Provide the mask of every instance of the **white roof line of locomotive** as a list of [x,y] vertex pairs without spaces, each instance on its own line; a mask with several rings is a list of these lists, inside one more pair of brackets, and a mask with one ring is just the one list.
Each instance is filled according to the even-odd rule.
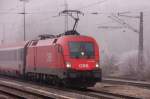
[[0,51],[7,50],[20,49],[25,47],[13,47],[11,48],[0,48]]

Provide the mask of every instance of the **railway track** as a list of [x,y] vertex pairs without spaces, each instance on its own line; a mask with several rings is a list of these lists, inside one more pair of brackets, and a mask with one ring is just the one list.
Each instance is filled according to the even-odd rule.
[[[2,82],[0,78],[0,92],[2,92],[12,96],[13,97],[15,97],[19,99],[51,99],[55,98],[62,99],[141,99],[136,97],[131,96],[127,96],[118,94],[110,93],[112,92],[97,91],[90,89],[84,89],[86,90],[80,89],[72,89],[68,88],[56,87],[49,85],[38,83],[36,85],[39,86],[39,88],[36,88],[32,86],[27,85],[23,85],[22,83],[29,83],[29,82],[25,82],[21,81],[14,82],[14,80],[3,79]],[[36,82],[30,82],[30,83],[31,85],[35,85],[35,83]]]
[[[86,89],[82,89],[68,88],[57,87],[49,85],[47,85],[51,88],[52,88],[65,91],[80,94],[78,95],[89,96],[90,98],[91,99],[141,99],[141,98],[130,96],[125,95],[121,94],[117,94],[109,92],[103,91],[98,91],[90,88]],[[84,99],[88,99],[86,98],[84,97]],[[76,98],[79,99],[79,98],[80,97]],[[83,99],[82,97],[81,99]]]
[[150,89],[150,82],[139,81],[127,80],[123,79],[111,78],[103,78],[103,82],[106,83],[116,84],[120,84],[129,85],[136,86],[144,88],[146,88]]
[[82,91],[81,90],[79,91],[74,90],[74,92],[89,96],[94,97],[97,99],[141,99],[141,98],[130,96],[118,94],[113,93],[104,91],[97,91],[89,89]]
[[91,90],[87,93],[91,95],[96,95],[103,96],[102,99],[104,98],[109,99],[141,99],[137,97],[129,96],[120,94],[110,93],[112,92],[100,91]]
[[[54,86],[49,85],[50,88],[52,88],[65,91],[70,92],[76,93],[84,96],[89,96],[90,98],[91,99],[141,99],[141,98],[130,96],[125,95],[121,94],[117,94],[109,92],[103,91],[98,91],[90,88],[86,89],[82,89],[68,88],[57,87],[56,85],[56,87]],[[84,97],[83,98],[81,97],[81,99],[85,98],[83,99],[88,99]],[[80,97],[76,98],[79,99],[79,98]]]
[[[24,87],[19,84],[11,82],[5,81],[0,81],[0,92],[10,96],[15,97],[15,99],[52,99],[57,98],[57,97],[53,95],[49,95],[44,93],[37,92],[37,91],[30,88],[29,87],[29,91],[28,89]],[[65,99],[67,99],[66,97]]]
[[6,78],[0,78],[0,92],[10,96],[15,97],[15,99],[100,99],[92,96],[89,96],[78,93],[77,93],[74,91],[72,91],[66,88],[67,89],[63,88],[59,88],[57,87],[44,84],[32,82],[27,82],[27,81],[25,82],[21,80],[16,79],[14,80],[10,78],[10,80],[7,76]]
[[[0,92],[10,96],[15,97],[15,99],[76,99],[72,97],[71,98],[68,94],[67,96],[64,91],[63,93],[64,93],[63,95],[61,91],[53,89],[54,88],[47,88],[51,90],[48,90],[44,89],[44,86],[43,88],[38,85],[35,85],[35,86],[31,84],[25,84],[25,82],[17,81],[17,82],[13,80],[5,79],[0,79]],[[85,98],[89,99],[89,98],[85,96]],[[38,87],[35,87],[36,86]]]

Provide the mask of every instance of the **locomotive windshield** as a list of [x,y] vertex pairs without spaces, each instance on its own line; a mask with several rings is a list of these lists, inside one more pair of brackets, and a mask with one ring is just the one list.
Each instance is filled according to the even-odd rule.
[[85,58],[93,58],[94,56],[94,47],[93,43],[87,42],[70,42],[69,44],[70,52],[70,56],[73,58],[80,58],[84,57]]

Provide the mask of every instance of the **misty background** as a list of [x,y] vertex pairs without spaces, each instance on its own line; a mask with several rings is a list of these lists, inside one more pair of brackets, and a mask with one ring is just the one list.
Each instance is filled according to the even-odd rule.
[[[150,40],[150,32],[149,34],[150,28],[150,0],[66,0],[68,4],[68,9],[77,9],[83,12],[85,16],[81,16],[78,27],[77,26],[77,31],[83,35],[88,35],[94,37],[97,41],[101,49],[100,49],[103,62],[107,59],[106,63],[112,59],[112,56],[116,58],[112,60],[115,64],[115,65],[127,63],[130,56],[134,57],[133,60],[137,57],[138,43],[138,33],[134,32],[128,28],[114,29],[102,29],[97,27],[102,26],[123,26],[107,17],[120,12],[130,12],[125,15],[134,16],[139,16],[140,11],[143,11],[144,17],[144,51],[145,55],[149,55],[149,56],[145,56],[147,61],[148,61],[150,55],[150,48],[149,44]],[[35,38],[41,34],[59,34],[64,32],[65,28],[65,16],[58,16],[59,12],[65,9],[65,0],[27,0],[26,5],[26,40],[30,40]],[[10,43],[23,41],[23,32],[24,27],[23,14],[18,14],[23,12],[23,3],[19,0],[0,0],[0,42],[6,44]],[[123,17],[119,17],[122,19],[133,27],[139,30],[139,19]],[[74,23],[73,19],[69,18],[69,29],[72,29]],[[90,14],[94,12],[98,12],[98,14]],[[136,65],[136,61],[132,64]],[[118,60],[119,62],[114,62]]]

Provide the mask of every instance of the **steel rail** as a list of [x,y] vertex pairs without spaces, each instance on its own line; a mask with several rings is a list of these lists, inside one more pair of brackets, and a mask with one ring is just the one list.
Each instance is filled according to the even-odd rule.
[[12,94],[4,91],[5,90],[0,90],[0,99],[26,99],[22,97],[21,97],[17,95]]
[[92,89],[92,91],[90,88],[88,93],[92,95],[98,95],[102,96],[103,94],[103,98],[110,99],[141,99],[141,98],[127,95],[119,94],[105,91],[97,91]]
[[133,80],[135,81],[131,80],[124,79],[112,78],[103,78],[102,82],[106,83],[117,84],[130,85],[140,87],[144,88],[142,87],[149,89],[150,89],[150,82],[141,81],[137,81]]

